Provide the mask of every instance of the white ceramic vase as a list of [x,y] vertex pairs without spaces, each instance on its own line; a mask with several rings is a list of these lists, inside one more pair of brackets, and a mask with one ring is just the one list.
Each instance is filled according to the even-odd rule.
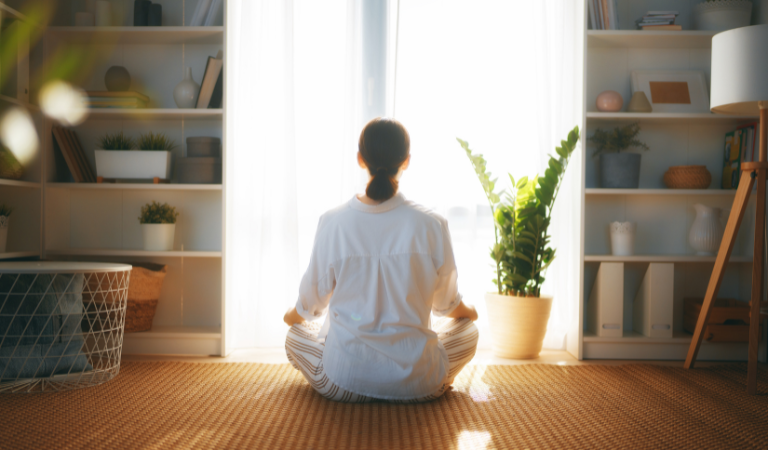
[[144,250],[151,251],[171,251],[173,248],[175,228],[175,224],[141,224],[143,238]]
[[723,229],[720,218],[721,214],[720,208],[715,208],[700,204],[695,204],[696,216],[689,232],[688,241],[691,246],[696,251],[696,255],[709,256],[715,255],[719,248],[723,234]]
[[0,216],[0,253],[4,253],[6,251],[7,241],[7,237],[9,222],[9,216]]
[[497,357],[515,359],[530,359],[537,358],[541,350],[546,333],[553,297],[522,297],[502,295],[495,293],[487,293],[485,297],[491,333],[493,352]]
[[180,108],[195,108],[199,94],[200,86],[193,80],[192,75],[191,67],[187,67],[186,70],[184,79],[174,88],[173,94],[175,103]]
[[635,238],[636,224],[632,222],[619,222],[617,221],[610,224],[610,231],[612,255],[617,256],[630,256],[634,254],[634,242]]

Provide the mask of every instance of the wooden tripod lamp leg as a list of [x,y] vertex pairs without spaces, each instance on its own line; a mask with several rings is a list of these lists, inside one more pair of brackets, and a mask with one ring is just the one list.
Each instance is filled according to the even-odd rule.
[[764,256],[763,249],[765,232],[766,170],[759,170],[757,177],[757,193],[754,248],[753,258],[752,285],[750,307],[750,319],[748,361],[747,389],[749,394],[757,394],[757,362],[758,356],[760,316],[760,304],[763,294]]
[[[758,351],[760,336],[760,307],[763,297],[764,256],[763,252],[765,223],[766,193],[765,189],[766,179],[766,169],[758,170],[758,175],[755,236],[751,299],[750,304],[750,319],[748,361],[747,388],[748,393],[752,395],[757,394],[757,373]],[[759,158],[762,163],[768,160],[768,102],[760,102],[760,135]]]
[[735,239],[746,209],[750,193],[754,183],[751,173],[743,170],[730,215],[728,220],[702,306],[684,366],[687,369],[693,367],[703,336],[703,332],[711,312],[711,307],[720,288],[725,268],[734,245]]

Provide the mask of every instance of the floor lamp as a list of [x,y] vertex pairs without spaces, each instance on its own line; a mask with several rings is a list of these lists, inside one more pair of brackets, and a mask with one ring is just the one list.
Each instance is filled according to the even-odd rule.
[[764,253],[766,218],[766,178],[768,170],[768,56],[768,24],[732,29],[715,35],[712,40],[711,111],[718,114],[745,115],[760,115],[759,136],[759,161],[741,163],[741,175],[733,205],[717,256],[685,364],[686,369],[693,367],[710,313],[721,284],[726,264],[728,260],[753,187],[757,182],[757,190],[750,313],[747,388],[748,393],[757,394],[757,365],[760,323],[764,317],[760,315],[761,306],[767,306],[768,302],[762,302],[763,294]]

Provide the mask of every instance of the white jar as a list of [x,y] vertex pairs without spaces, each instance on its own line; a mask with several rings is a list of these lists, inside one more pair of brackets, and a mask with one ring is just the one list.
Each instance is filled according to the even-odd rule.
[[721,214],[720,208],[714,208],[701,204],[695,204],[696,213],[696,217],[689,232],[688,241],[691,246],[696,251],[696,255],[707,256],[712,256],[716,254],[719,248],[723,234],[723,229],[720,218]]
[[634,244],[636,227],[636,223],[632,222],[619,222],[618,221],[610,223],[611,250],[613,256],[630,256],[634,254]]

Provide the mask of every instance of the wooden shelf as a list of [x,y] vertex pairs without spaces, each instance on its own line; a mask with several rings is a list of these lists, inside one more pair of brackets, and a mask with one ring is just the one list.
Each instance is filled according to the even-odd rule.
[[26,103],[22,102],[15,98],[4,95],[0,95],[0,99],[4,102],[9,103],[26,108],[30,111],[35,112],[40,112],[40,107],[36,105],[30,103]]
[[223,255],[221,251],[153,251],[122,249],[67,249],[63,250],[46,250],[47,255],[68,255],[73,256],[77,255],[100,256],[124,256],[147,257],[184,257],[207,258],[219,258]]
[[123,354],[152,354],[175,355],[219,355],[221,351],[221,327],[199,327],[177,326],[166,326],[154,325],[150,331],[131,333],[125,333],[123,341]]
[[4,179],[0,178],[0,186],[20,187],[23,188],[40,188],[42,184],[35,182],[16,180]]
[[172,108],[134,109],[105,108],[101,109],[95,108],[90,108],[88,118],[91,119],[95,118],[102,119],[119,119],[142,120],[148,121],[153,120],[195,119],[220,119],[223,115],[223,109],[176,109]]
[[0,260],[4,260],[22,258],[37,257],[41,256],[39,252],[4,252],[0,254]]
[[72,44],[116,44],[139,45],[150,44],[154,45],[171,44],[224,44],[224,27],[218,26],[184,27],[174,26],[163,26],[159,27],[48,27],[46,36],[60,42],[64,42]]
[[[640,255],[624,256],[602,255],[584,255],[584,262],[636,262],[640,263],[647,262],[691,263],[714,263],[716,256],[680,255]],[[752,257],[738,256],[731,256],[729,261],[735,263],[752,263]]]
[[171,190],[194,191],[222,191],[222,184],[176,184],[172,183],[168,184],[138,183],[45,183],[46,188],[53,189],[88,190]]
[[592,188],[585,188],[585,194],[589,196],[596,195],[649,195],[678,196],[682,195],[687,196],[734,196],[737,190],[713,189],[614,189]]
[[735,122],[742,121],[746,122],[759,120],[759,116],[746,116],[724,115],[709,113],[640,113],[618,112],[586,112],[587,121],[597,122],[634,121],[649,123],[668,123],[672,121],[676,123],[705,123],[711,121],[731,121]]
[[673,332],[673,338],[654,338],[646,336],[632,330],[624,330],[623,337],[599,337],[590,332],[585,332],[583,339],[584,342],[623,343],[631,344],[632,343],[682,343],[689,344],[693,335],[683,332]]
[[712,31],[655,31],[633,30],[587,30],[587,47],[592,48],[655,48],[662,49],[685,48],[696,48],[707,49],[712,47],[712,37],[718,32]]

